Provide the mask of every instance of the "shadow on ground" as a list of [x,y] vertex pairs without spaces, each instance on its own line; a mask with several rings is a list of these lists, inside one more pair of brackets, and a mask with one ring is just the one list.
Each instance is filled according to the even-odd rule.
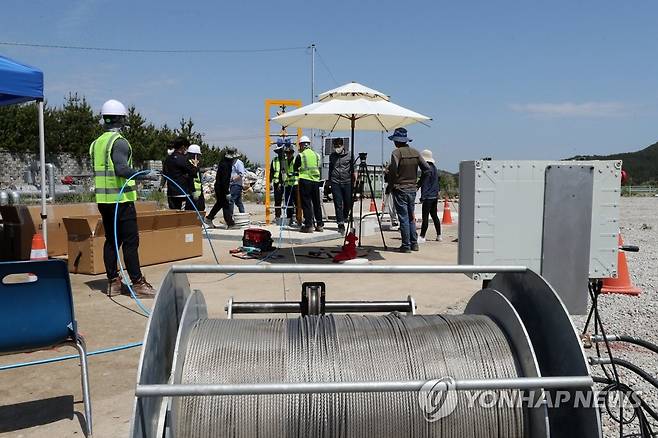
[[52,423],[66,419],[71,420],[76,416],[80,422],[82,430],[86,430],[86,426],[84,417],[81,413],[74,411],[74,399],[72,395],[67,395],[20,403],[10,405],[0,406],[0,433],[12,432]]

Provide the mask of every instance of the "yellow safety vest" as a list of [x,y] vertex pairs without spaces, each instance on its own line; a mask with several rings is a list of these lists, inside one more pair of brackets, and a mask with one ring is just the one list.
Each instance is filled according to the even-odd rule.
[[286,172],[286,176],[285,185],[288,186],[294,186],[298,184],[298,178],[295,174],[294,167],[294,157],[291,161],[286,159],[287,166]]
[[[95,197],[97,202],[102,204],[120,202],[120,203],[137,201],[137,197],[135,180],[129,180],[120,198],[117,197],[127,179],[116,175],[113,162],[111,158],[112,149],[115,141],[123,137],[117,132],[108,131],[104,133],[91,144],[89,151],[93,165],[94,171]],[[128,165],[132,168],[132,149],[129,144],[129,150]]]
[[303,179],[311,181],[320,182],[320,159],[319,155],[309,148],[303,150],[300,154],[301,161],[301,165],[299,171],[299,179]]
[[[194,189],[193,193],[197,193],[202,194],[203,190],[202,189],[202,184],[200,175],[200,171],[199,173],[198,169],[193,180],[194,185]],[[192,159],[188,161],[192,164]]]
[[[272,177],[272,183],[277,184],[280,182],[281,171],[281,166],[279,157],[277,157],[272,160],[272,170],[274,173]],[[284,183],[286,179],[286,174],[282,174],[283,177]]]

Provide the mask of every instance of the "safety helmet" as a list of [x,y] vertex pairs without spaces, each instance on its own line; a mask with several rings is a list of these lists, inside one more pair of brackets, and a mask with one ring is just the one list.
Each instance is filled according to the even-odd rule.
[[310,144],[311,142],[308,136],[303,136],[299,139],[299,143],[301,144],[304,143],[308,143]]
[[193,144],[189,146],[187,150],[188,153],[197,154],[201,155],[201,150],[200,146],[196,144]]
[[110,99],[103,104],[101,110],[101,115],[106,116],[127,116],[128,114],[125,106],[118,100]]

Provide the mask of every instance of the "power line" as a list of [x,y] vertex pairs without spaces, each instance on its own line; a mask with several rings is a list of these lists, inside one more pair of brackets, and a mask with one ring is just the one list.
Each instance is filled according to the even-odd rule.
[[321,63],[328,73],[332,79],[335,85],[338,85],[338,83],[336,79],[326,63],[325,62],[320,53],[318,51],[316,46],[315,52],[318,56],[319,59]]
[[307,48],[306,46],[289,47],[269,48],[239,49],[145,49],[103,47],[61,45],[4,41],[0,41],[0,45],[52,49],[79,50],[124,53],[142,53],[165,54],[177,53],[190,54],[214,53],[238,54],[243,53],[264,53],[303,50]]

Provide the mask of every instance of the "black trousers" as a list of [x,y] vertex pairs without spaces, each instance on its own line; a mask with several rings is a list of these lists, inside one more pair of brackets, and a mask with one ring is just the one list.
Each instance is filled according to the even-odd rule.
[[206,217],[212,221],[215,217],[221,208],[223,216],[225,222],[227,226],[231,226],[235,224],[234,223],[231,212],[230,205],[227,199],[227,194],[226,192],[215,187],[215,193],[216,201],[208,215]]
[[323,226],[322,210],[319,187],[320,183],[303,179],[299,179],[299,189],[301,198],[304,221],[304,227],[312,227],[315,221],[315,226]]
[[420,236],[425,237],[428,226],[428,216],[431,216],[436,230],[437,236],[441,236],[441,227],[439,219],[437,213],[438,199],[427,199],[422,201],[422,222]]
[[181,210],[183,209],[183,205],[187,198],[183,196],[179,196],[181,197],[168,197],[168,204],[170,209],[177,210]]
[[[136,212],[134,202],[119,203],[117,218],[117,242],[123,253],[123,259],[130,278],[134,282],[142,278],[138,253],[139,241],[139,232],[136,219]],[[115,248],[114,231],[115,203],[110,204],[98,204],[98,209],[101,215],[105,232],[105,239],[103,255],[106,272],[108,279],[112,280],[118,277],[117,261],[118,255]]]
[[296,215],[296,208],[299,208],[298,201],[297,197],[298,185],[291,186],[287,185],[284,189],[284,204],[287,206],[286,211],[286,215],[288,219],[293,219]]
[[284,195],[284,186],[281,184],[274,184],[273,187],[274,198],[275,212],[275,217],[280,219],[281,215],[281,206],[283,201]]

